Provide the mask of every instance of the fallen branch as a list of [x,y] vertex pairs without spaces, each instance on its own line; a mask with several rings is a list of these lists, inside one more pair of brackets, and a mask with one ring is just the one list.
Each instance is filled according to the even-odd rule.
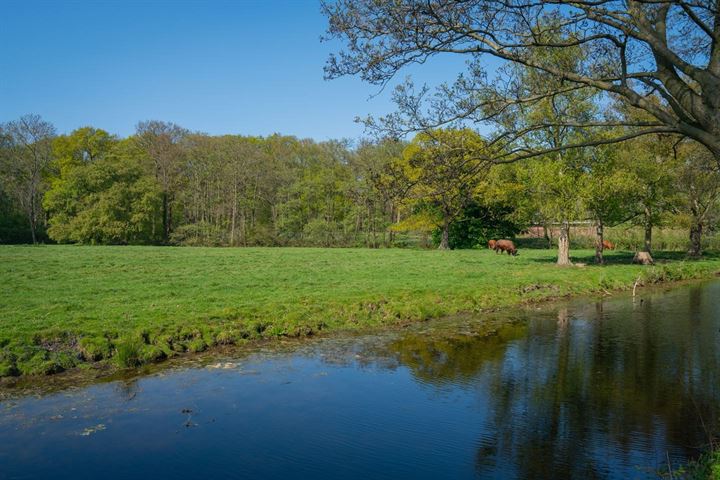
[[636,289],[640,281],[642,274],[638,276],[638,277],[634,283],[632,293],[632,297],[635,298],[636,294]]

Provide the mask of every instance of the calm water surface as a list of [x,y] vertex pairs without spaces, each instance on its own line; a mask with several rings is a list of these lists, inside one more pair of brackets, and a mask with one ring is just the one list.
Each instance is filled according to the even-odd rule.
[[434,478],[652,478],[670,462],[676,466],[696,454],[720,428],[720,281],[643,294],[641,299],[584,300],[535,310],[520,310],[501,318],[443,320],[384,335],[322,339],[279,351],[260,351],[238,358],[216,358],[206,365],[170,369],[147,376],[32,396],[16,395],[0,402],[0,478],[136,478]]

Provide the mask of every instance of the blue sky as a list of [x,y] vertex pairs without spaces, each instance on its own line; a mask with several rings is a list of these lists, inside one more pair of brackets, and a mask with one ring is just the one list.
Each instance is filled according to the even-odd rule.
[[[27,1],[4,0],[0,25],[0,123],[34,112],[55,124],[60,134],[88,124],[122,136],[130,135],[138,121],[152,119],[172,121],[190,129],[215,134],[267,135],[275,132],[319,139],[360,137],[363,128],[352,121],[356,116],[377,115],[391,111],[390,88],[371,98],[379,89],[356,78],[323,81],[323,67],[328,54],[341,46],[336,43],[320,43],[327,24],[317,0],[217,1]],[[460,60],[439,60],[409,71],[417,81],[432,83],[452,79],[463,64]]]

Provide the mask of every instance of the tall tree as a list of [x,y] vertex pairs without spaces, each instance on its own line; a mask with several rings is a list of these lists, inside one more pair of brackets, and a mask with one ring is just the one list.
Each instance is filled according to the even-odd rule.
[[411,195],[417,200],[429,202],[437,207],[439,214],[439,226],[442,232],[439,249],[449,249],[449,233],[450,225],[470,199],[472,191],[480,174],[487,171],[488,164],[475,155],[467,153],[482,151],[483,143],[481,137],[469,130],[436,130],[418,134],[404,152],[405,174],[412,184]]
[[[536,162],[531,166],[536,175],[527,182],[534,186],[533,190],[540,194],[538,209],[541,218],[550,218],[560,224],[557,265],[570,265],[570,222],[579,218],[581,214],[579,201],[580,183],[586,179],[584,164],[587,153],[585,149],[566,150],[566,146],[582,141],[586,133],[578,126],[596,116],[595,93],[592,89],[583,88],[562,92],[550,97],[541,98],[522,108],[509,109],[498,118],[499,123],[505,131],[529,131],[522,148],[529,151],[539,150],[548,152],[540,157],[547,165]],[[562,49],[540,48],[532,51],[532,56],[543,63],[568,72],[576,72],[582,69],[581,63],[585,53],[579,44]],[[562,81],[545,71],[520,68],[512,64],[509,69],[518,70],[514,75],[520,83],[518,88],[525,97],[541,89],[561,89]],[[560,41],[555,31],[546,31],[548,21],[535,26],[535,33],[545,44]],[[544,125],[538,130],[535,125]],[[509,143],[505,148],[513,148]]]
[[68,135],[60,135],[53,140],[53,168],[55,172],[62,171],[63,167],[68,166],[74,166],[91,163],[97,160],[107,153],[117,142],[117,138],[104,130],[88,126],[77,129],[72,132]]
[[530,202],[533,209],[538,213],[537,217],[551,220],[559,225],[557,264],[561,266],[572,265],[570,254],[570,229],[572,222],[583,219],[584,213],[581,194],[586,175],[576,152],[571,154],[534,159],[518,167],[520,180],[527,188],[525,192],[526,200]]
[[153,176],[148,174],[143,165],[143,154],[131,139],[109,143],[107,150],[98,154],[92,162],[85,162],[65,167],[60,181],[55,181],[44,197],[45,208],[51,213],[49,233],[52,239],[62,243],[123,244],[141,244],[158,243],[161,239],[161,201],[159,188]]
[[605,227],[611,227],[626,222],[634,216],[633,203],[638,183],[633,176],[628,173],[617,160],[618,145],[608,145],[584,152],[587,160],[585,166],[586,178],[581,193],[587,212],[594,222],[596,231],[595,254],[595,263],[604,264],[604,237]]
[[689,246],[688,255],[693,258],[699,258],[702,254],[702,236],[706,229],[716,223],[720,218],[720,174],[716,164],[706,150],[702,148],[694,142],[685,142],[677,147],[680,163],[677,173],[677,186],[680,193],[679,197],[680,209],[689,219]]
[[10,137],[3,130],[3,125],[0,123],[0,243],[21,243],[26,242],[31,238],[26,215],[20,207],[17,197],[13,194],[16,187],[14,182],[10,175],[11,168],[10,167]]
[[301,159],[302,165],[297,177],[285,190],[286,199],[281,206],[284,218],[283,229],[287,238],[318,246],[328,246],[346,243],[353,228],[344,222],[351,217],[352,206],[348,197],[351,180],[351,170],[347,167],[348,153],[344,144],[336,142],[326,142],[319,144],[305,143]]
[[400,203],[406,192],[401,182],[406,177],[393,174],[393,170],[402,154],[405,144],[397,141],[385,141],[377,143],[364,142],[350,158],[350,166],[354,180],[350,187],[350,192],[355,205],[355,211],[357,230],[363,230],[364,241],[367,246],[379,247],[378,233],[382,233],[382,242],[386,245],[391,241],[393,232],[387,228],[397,220]]
[[[607,103],[611,97],[648,114],[648,121],[609,117],[601,114],[581,121],[561,122],[567,127],[582,127],[589,135],[575,144],[563,144],[559,148],[596,145],[656,133],[672,133],[691,138],[704,145],[720,160],[720,95],[720,2],[716,0],[691,1],[679,0],[618,0],[563,2],[547,0],[443,0],[382,2],[374,0],[341,0],[323,3],[323,10],[329,20],[328,37],[344,41],[345,49],[330,57],[325,69],[328,79],[355,74],[372,84],[384,85],[410,64],[420,64],[437,55],[453,55],[467,58],[469,67],[452,86],[441,86],[438,95],[425,102],[429,90],[414,91],[410,83],[398,93],[398,112],[385,119],[384,128],[393,132],[433,128],[460,120],[481,123],[492,122],[506,110],[575,90],[592,89],[598,93],[598,102]],[[547,153],[558,147],[524,149],[526,136],[556,125],[537,122],[522,130],[499,130],[505,144],[512,144],[499,159],[518,159]],[[560,80],[529,92],[519,87],[516,69],[498,69],[495,77],[488,74],[498,63],[520,65],[522,69],[543,73]],[[580,45],[586,53],[578,70],[567,71],[536,51],[569,49]],[[596,135],[619,125],[628,127],[612,135]]]
[[42,207],[42,195],[46,187],[46,183],[44,177],[52,160],[52,140],[55,135],[55,129],[52,124],[44,120],[38,115],[26,115],[17,120],[9,122],[2,126],[4,141],[6,145],[6,169],[11,185],[10,192],[21,206],[27,218],[30,229],[32,242],[37,244],[37,234],[39,226],[44,222]]
[[144,121],[137,125],[135,138],[139,145],[147,154],[153,165],[153,170],[162,192],[162,204],[163,236],[165,243],[169,241],[173,228],[173,209],[184,165],[185,152],[182,143],[189,133],[187,130],[173,123],[157,121]]
[[81,209],[85,207],[86,197],[90,192],[86,172],[86,167],[104,158],[118,141],[115,137],[103,130],[90,127],[83,127],[74,131],[67,135],[60,135],[52,141],[53,159],[49,169],[48,181],[49,185],[43,199],[43,206],[48,213],[49,219],[49,235],[53,240],[62,242],[70,241],[70,237],[65,231],[70,225],[73,219]]
[[672,146],[677,142],[673,136],[650,136],[636,139],[625,144],[621,150],[618,158],[626,174],[634,183],[632,207],[635,211],[634,222],[642,227],[644,231],[643,244],[635,259],[642,263],[652,263],[652,238],[654,228],[662,225],[667,218],[668,213],[675,210],[678,200],[675,174],[677,167]]

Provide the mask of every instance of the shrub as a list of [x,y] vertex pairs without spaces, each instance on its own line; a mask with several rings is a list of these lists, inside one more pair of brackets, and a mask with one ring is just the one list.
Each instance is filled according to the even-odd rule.
[[0,378],[5,377],[12,376],[16,376],[20,374],[16,364],[17,357],[10,352],[0,350]]
[[158,361],[165,359],[168,356],[162,347],[155,345],[143,345],[140,350],[139,359],[141,363],[150,363]]
[[46,374],[50,374],[57,373],[73,368],[77,363],[77,358],[74,352],[68,351],[61,352],[54,352],[50,354],[49,362],[53,365],[49,365],[50,371],[46,372]]
[[[485,248],[489,239],[508,238],[514,238],[521,230],[521,226],[512,220],[513,206],[500,204],[484,205],[474,201],[464,207],[460,215],[451,224],[449,230],[449,239],[450,249]],[[442,233],[440,228],[433,230],[432,236],[434,245],[439,245]]]
[[78,350],[82,356],[83,359],[87,361],[98,361],[110,357],[111,351],[111,346],[108,340],[102,337],[82,337],[78,343]]
[[232,345],[236,343],[240,335],[231,331],[225,331],[225,330],[218,333],[215,339],[215,342],[220,345]]
[[116,344],[116,348],[114,358],[117,364],[122,367],[130,368],[139,366],[142,362],[142,352],[144,345],[140,339],[136,338],[127,338],[120,341]]
[[26,375],[47,375],[59,373],[76,366],[76,360],[71,352],[57,352],[37,351],[35,354],[28,358],[18,361],[17,368],[20,373]]
[[195,353],[205,351],[208,347],[207,343],[201,338],[197,338],[192,340],[187,343],[187,347],[188,351]]
[[5,362],[0,362],[0,378],[5,377],[16,376],[20,374],[20,372],[17,367],[14,363],[3,361]]
[[227,244],[226,233],[220,226],[214,225],[207,222],[197,222],[199,223],[183,225],[175,229],[170,239],[171,243],[179,245],[190,246],[219,246]]

